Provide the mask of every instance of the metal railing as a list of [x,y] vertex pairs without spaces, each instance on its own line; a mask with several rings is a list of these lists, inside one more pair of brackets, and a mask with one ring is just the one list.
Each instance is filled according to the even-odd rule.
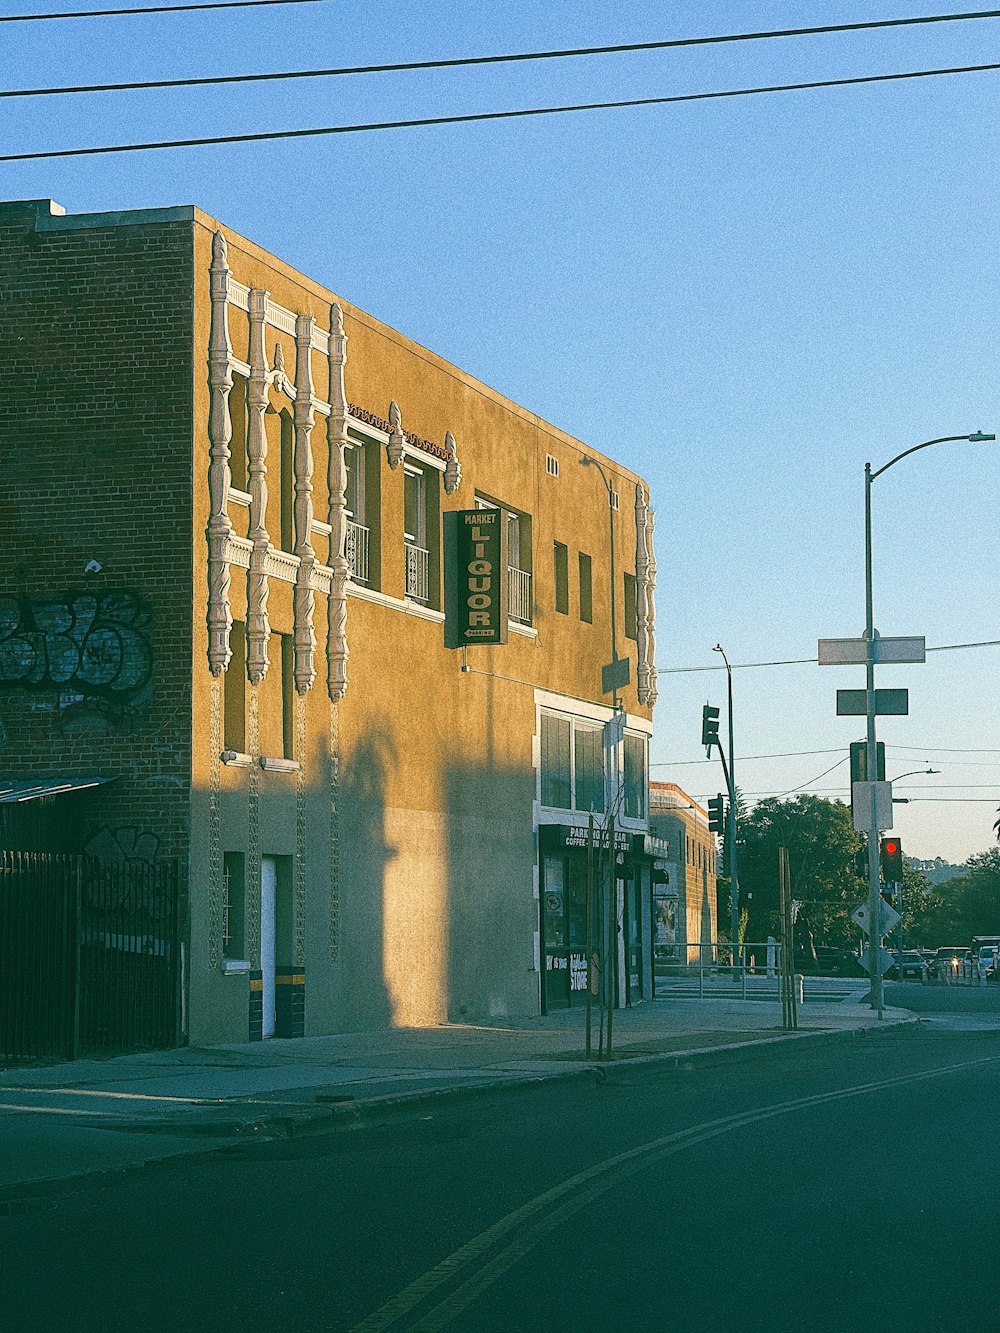
[[521,624],[530,625],[532,616],[531,593],[531,573],[508,564],[508,618]]
[[345,555],[349,568],[351,578],[357,583],[367,583],[369,576],[369,528],[352,520],[348,520],[345,537]]
[[429,550],[405,541],[406,596],[414,600],[424,603],[429,602]]

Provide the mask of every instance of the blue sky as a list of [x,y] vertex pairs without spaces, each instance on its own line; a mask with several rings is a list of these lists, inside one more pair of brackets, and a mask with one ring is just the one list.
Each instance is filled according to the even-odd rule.
[[[648,478],[657,512],[659,700],[652,772],[706,798],[722,784],[717,763],[698,762],[701,703],[725,703],[725,674],[675,670],[716,665],[719,640],[734,663],[815,656],[816,639],[863,631],[863,470],[929,437],[1000,428],[997,382],[998,73],[887,85],[312,140],[4,166],[0,191],[7,198],[52,196],[72,212],[195,203],[384,320]],[[9,152],[648,96],[1000,60],[1000,20],[479,69],[202,90],[6,101]],[[184,15],[4,25],[3,88],[436,58],[953,12],[961,7],[929,3],[555,3],[333,3]],[[895,467],[875,484],[876,623],[883,634],[925,634],[929,646],[997,639],[999,446],[939,445]],[[961,859],[990,845],[1000,782],[996,647],[930,654],[926,665],[884,669],[880,683],[910,687],[910,717],[883,721],[890,776],[930,765],[941,773],[901,783],[896,828],[908,853]],[[845,762],[821,779],[863,729],[835,715],[835,688],[863,684],[861,671],[803,665],[735,672],[737,757],[827,751],[737,763],[738,784],[752,795],[802,789],[846,795]],[[6,14],[67,7],[49,0],[16,0]]]

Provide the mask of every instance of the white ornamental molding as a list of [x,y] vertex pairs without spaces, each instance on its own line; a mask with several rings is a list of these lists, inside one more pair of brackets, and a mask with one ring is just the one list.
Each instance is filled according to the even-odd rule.
[[311,435],[315,420],[311,366],[314,321],[310,315],[299,315],[296,324],[296,377],[294,409],[294,484],[295,554],[298,558],[293,606],[295,662],[294,675],[296,691],[303,695],[312,685],[315,678],[315,648],[313,571],[316,561],[312,540],[313,502]]
[[329,348],[330,392],[330,415],[328,421],[329,460],[328,475],[330,542],[329,562],[332,572],[329,603],[328,664],[328,693],[334,703],[346,694],[348,647],[346,626],[347,618],[347,586],[349,569],[345,554],[347,472],[344,451],[348,443],[347,425],[349,412],[344,379],[347,340],[340,305],[331,306],[331,330]]
[[248,677],[255,687],[264,677],[268,668],[268,645],[270,630],[268,618],[268,581],[265,567],[271,548],[266,526],[267,486],[267,444],[264,417],[268,402],[268,374],[264,338],[264,329],[267,306],[267,293],[260,289],[250,289],[249,298],[250,351],[248,390],[248,436],[247,440],[250,505],[248,537],[252,546],[248,578],[247,649]]
[[647,508],[646,519],[646,542],[648,565],[646,592],[647,630],[647,654],[649,677],[646,701],[652,708],[658,696],[658,673],[655,664],[656,647],[655,634],[655,590],[657,573],[654,543],[655,513],[651,508]]
[[647,700],[649,683],[647,588],[648,580],[648,552],[646,539],[647,509],[645,491],[641,482],[637,482],[635,488],[635,516],[636,538],[635,563],[636,575],[636,632],[637,654],[637,692],[639,701],[644,704]]
[[457,452],[457,445],[453,435],[450,431],[445,434],[445,443],[446,465],[444,475],[444,488],[447,494],[452,494],[461,484],[462,474]]
[[209,420],[210,459],[209,468],[209,519],[207,528],[209,593],[208,598],[208,656],[211,674],[219,677],[226,669],[231,657],[230,636],[232,621],[230,605],[230,572],[225,550],[232,530],[228,512],[232,427],[229,399],[233,383],[231,364],[232,351],[228,323],[229,271],[226,239],[220,231],[213,236],[210,275],[211,322],[209,357],[210,405]]
[[386,447],[387,461],[391,470],[395,470],[403,460],[405,448],[405,437],[402,425],[400,408],[394,399],[389,405],[388,420],[390,429],[389,438]]

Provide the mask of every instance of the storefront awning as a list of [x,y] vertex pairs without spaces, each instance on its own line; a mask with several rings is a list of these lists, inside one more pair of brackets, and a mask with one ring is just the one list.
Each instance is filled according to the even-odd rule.
[[101,785],[114,780],[115,777],[93,776],[91,777],[55,777],[43,779],[26,779],[11,781],[0,778],[0,804],[22,802],[47,797],[58,796]]

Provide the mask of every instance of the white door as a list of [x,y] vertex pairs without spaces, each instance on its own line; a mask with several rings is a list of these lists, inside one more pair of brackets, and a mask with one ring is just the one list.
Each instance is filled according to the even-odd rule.
[[260,957],[262,977],[262,1038],[272,1037],[275,1031],[276,989],[275,979],[276,963],[275,913],[276,903],[276,862],[274,857],[263,857],[261,861],[261,912]]

